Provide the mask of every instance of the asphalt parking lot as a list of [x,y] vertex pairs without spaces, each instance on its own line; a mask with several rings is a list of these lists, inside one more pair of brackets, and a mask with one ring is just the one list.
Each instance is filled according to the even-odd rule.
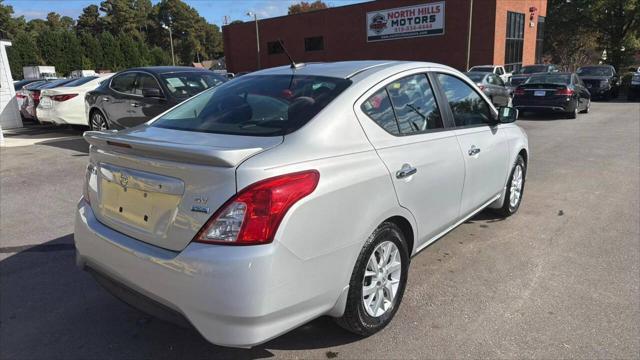
[[591,113],[574,120],[556,119],[552,116],[529,116],[517,121],[529,134],[531,158],[523,203],[517,215],[503,221],[484,211],[417,255],[412,261],[407,290],[400,310],[388,329],[363,340],[340,329],[329,318],[320,318],[263,345],[249,350],[221,348],[208,343],[196,332],[152,319],[121,303],[96,284],[90,275],[77,269],[74,264],[73,223],[75,205],[80,195],[88,148],[77,132],[33,145],[0,148],[0,359],[74,358],[338,358],[638,358],[640,348],[640,104],[621,102],[593,103]]

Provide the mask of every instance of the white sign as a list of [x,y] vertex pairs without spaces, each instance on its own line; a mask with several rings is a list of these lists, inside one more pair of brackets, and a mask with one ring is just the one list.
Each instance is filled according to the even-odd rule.
[[445,6],[445,2],[430,3],[390,9],[380,10],[367,13],[367,42],[437,35],[444,35],[444,26]]

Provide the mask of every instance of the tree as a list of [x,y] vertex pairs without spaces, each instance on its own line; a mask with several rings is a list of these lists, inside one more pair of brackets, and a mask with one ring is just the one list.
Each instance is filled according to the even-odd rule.
[[86,32],[93,35],[98,35],[101,31],[101,25],[99,9],[98,5],[89,5],[83,9],[82,13],[79,17],[76,24],[76,30],[79,32]]
[[317,0],[310,3],[305,1],[301,1],[300,3],[289,6],[288,11],[289,15],[302,13],[320,10],[328,8],[328,7],[322,0]]
[[7,48],[7,54],[11,69],[12,77],[15,79],[22,79],[23,75],[23,67],[26,66],[39,65],[42,63],[39,58],[39,52],[34,37],[30,34],[26,32],[21,32],[12,39],[12,46]]
[[104,69],[109,69],[112,71],[117,71],[124,68],[124,60],[118,43],[114,37],[110,32],[106,31],[100,34],[99,40],[100,44],[103,51],[103,59],[101,64],[99,64],[99,68]]
[[599,42],[602,47],[607,50],[607,57],[606,61],[618,69],[626,65],[630,65],[633,60],[633,56],[639,47],[640,27],[640,0],[601,0],[594,2],[592,9],[592,20],[594,24],[599,31]]

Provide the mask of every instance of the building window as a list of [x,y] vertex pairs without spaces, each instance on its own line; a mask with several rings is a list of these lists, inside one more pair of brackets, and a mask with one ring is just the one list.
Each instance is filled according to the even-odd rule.
[[509,12],[507,14],[506,45],[505,46],[505,67],[506,71],[517,71],[522,65],[524,38],[525,14],[523,13]]
[[543,61],[542,57],[543,55],[544,40],[545,18],[544,16],[538,16],[537,32],[536,47],[536,62],[538,63],[542,63]]
[[279,41],[276,41],[272,42],[267,42],[267,51],[269,55],[275,54],[279,54],[284,53],[284,50],[282,46]]
[[305,51],[315,51],[324,50],[324,43],[322,35],[317,37],[313,37],[305,38]]

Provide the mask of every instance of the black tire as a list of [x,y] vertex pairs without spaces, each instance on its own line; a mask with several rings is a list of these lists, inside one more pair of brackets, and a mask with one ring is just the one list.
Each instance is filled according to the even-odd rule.
[[[410,258],[407,243],[403,234],[399,227],[395,224],[391,222],[384,222],[372,233],[365,243],[357,260],[352,273],[346,307],[342,317],[335,319],[340,326],[349,331],[362,336],[369,336],[379,331],[389,324],[394,316],[400,305],[403,296],[407,281]],[[396,245],[401,259],[401,272],[399,285],[391,306],[385,313],[377,317],[370,316],[367,312],[364,307],[362,294],[364,275],[369,259],[378,245],[386,241],[391,241]]]
[[585,109],[580,112],[586,114],[587,114],[588,112],[589,114],[591,101],[589,98],[587,105]]
[[[95,131],[107,130],[109,129],[109,125],[107,120],[105,116],[98,110],[95,110],[91,112],[89,123],[90,130]],[[99,126],[100,123],[104,123],[105,128],[101,129]]]
[[573,111],[566,113],[566,118],[571,119],[575,119],[577,118],[578,110],[578,105],[577,103]]
[[[505,194],[505,198],[503,206],[499,209],[496,209],[496,212],[503,217],[509,217],[517,212],[522,201],[523,194],[524,194],[526,174],[527,169],[526,164],[522,156],[519,154],[511,171]],[[518,166],[522,167],[521,168],[522,174],[522,181],[519,199],[515,205],[512,205],[510,201],[511,197],[511,193],[512,183],[514,179],[514,175]]]

